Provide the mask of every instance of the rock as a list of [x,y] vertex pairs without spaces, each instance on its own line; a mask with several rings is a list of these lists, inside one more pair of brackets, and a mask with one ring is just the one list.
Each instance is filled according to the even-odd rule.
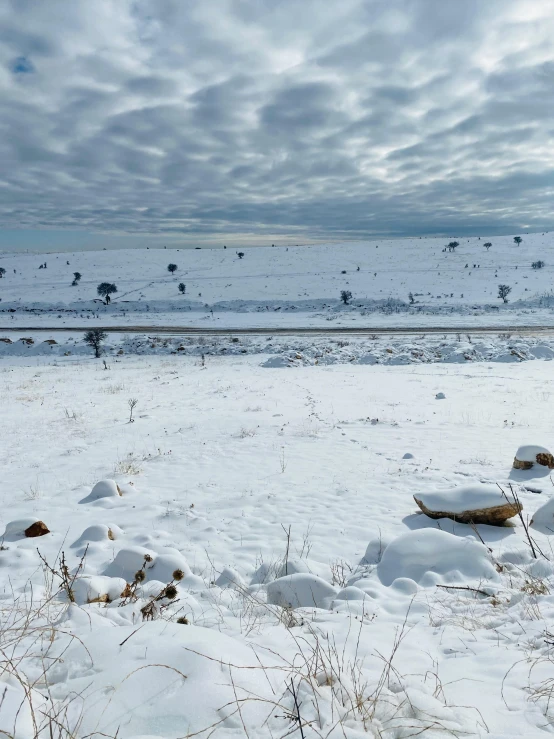
[[6,337],[2,337],[1,339],[0,337],[0,342],[6,343],[7,344],[11,344],[13,343],[12,340]]
[[34,339],[29,337],[22,337],[24,338],[20,338],[19,341],[24,343],[28,345],[30,345],[34,344]]
[[39,537],[47,534],[51,532],[50,531],[44,522],[39,520],[35,522],[25,529],[24,533],[27,538]]
[[550,469],[554,469],[554,457],[546,448],[536,445],[525,445],[518,448],[513,463],[513,468],[517,469],[528,470],[532,468],[535,463]]
[[58,342],[52,339],[48,339],[43,342],[43,343],[51,345],[57,345]]
[[411,453],[408,452],[403,455],[402,459],[414,459],[414,455]]
[[435,399],[439,400],[440,399],[445,399],[446,397],[444,393],[442,392],[440,392],[436,394]]
[[522,509],[522,505],[506,499],[499,488],[494,485],[477,484],[479,485],[457,487],[449,491],[414,495],[414,500],[422,511],[432,519],[449,518],[461,523],[476,523],[494,525],[500,525],[510,518],[518,514]]

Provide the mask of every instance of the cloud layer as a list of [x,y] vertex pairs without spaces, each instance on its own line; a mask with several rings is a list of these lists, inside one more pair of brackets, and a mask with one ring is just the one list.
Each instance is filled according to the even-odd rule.
[[361,237],[378,234],[463,233],[548,229],[554,226],[554,7],[551,0],[344,0],[324,3],[314,0],[89,0],[5,0],[0,11],[0,213],[3,228],[48,228],[161,234],[185,238],[209,234],[293,234],[310,238]]

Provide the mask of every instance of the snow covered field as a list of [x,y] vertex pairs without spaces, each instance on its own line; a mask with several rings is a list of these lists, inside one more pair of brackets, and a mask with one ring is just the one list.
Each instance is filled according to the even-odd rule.
[[[454,253],[443,251],[451,239],[424,238],[292,247],[244,248],[242,260],[234,249],[173,250],[169,249],[85,251],[74,253],[0,255],[0,266],[7,271],[0,281],[0,321],[5,325],[52,325],[53,318],[70,327],[85,320],[110,325],[159,325],[266,326],[351,325],[452,325],[470,320],[472,325],[554,325],[553,262],[554,235],[550,234],[522,234],[523,241],[518,247],[510,236],[461,239]],[[96,293],[97,284],[104,281],[115,283],[118,290],[109,306],[103,306]],[[501,282],[513,288],[505,305],[496,295]],[[344,290],[353,293],[350,305],[341,304],[340,293]],[[166,269],[169,262],[178,265],[173,277]],[[77,285],[72,285],[74,271],[83,275]],[[545,262],[543,269],[532,269],[532,262]],[[187,288],[181,295],[178,286],[182,282]]]
[[[310,366],[298,359],[287,370],[262,366],[276,355],[257,353],[226,356],[170,355],[107,355],[107,364],[86,356],[4,356],[0,370],[3,403],[0,448],[3,539],[0,555],[3,685],[0,695],[0,728],[10,736],[205,737],[329,737],[402,739],[413,736],[506,738],[552,734],[554,723],[549,699],[554,685],[551,630],[554,613],[553,487],[548,468],[511,469],[518,445],[535,443],[552,448],[552,364],[545,361],[486,362]],[[454,490],[469,485],[479,491],[482,482],[514,489],[525,509],[505,527],[464,525],[421,515],[412,495]],[[39,518],[51,533],[27,539],[22,531]],[[536,552],[534,558],[523,525],[545,504],[529,529]],[[128,400],[137,399],[131,424]]]

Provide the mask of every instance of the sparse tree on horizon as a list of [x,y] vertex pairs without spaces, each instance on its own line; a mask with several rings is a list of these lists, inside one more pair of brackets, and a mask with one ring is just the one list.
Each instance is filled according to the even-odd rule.
[[487,242],[483,244],[487,251],[488,251],[492,245],[492,243],[491,242]]
[[169,263],[167,267],[167,269],[172,275],[177,269],[177,265],[173,263]]
[[72,284],[72,286],[76,286],[81,279],[82,275],[78,272],[74,272],[74,278]]
[[346,290],[342,290],[340,294],[341,299],[345,305],[348,305],[350,300],[352,299],[352,294],[351,292]]
[[459,242],[455,241],[451,241],[448,245],[448,248],[450,252],[454,252],[457,247],[459,246]]
[[179,291],[181,294],[185,294],[186,292],[186,286],[182,281],[178,286]]
[[237,252],[237,257],[238,255],[239,259],[242,259],[244,256],[245,255],[244,252],[240,251],[242,252]]
[[518,236],[517,236],[513,239],[516,245],[519,246],[523,240],[522,237]]

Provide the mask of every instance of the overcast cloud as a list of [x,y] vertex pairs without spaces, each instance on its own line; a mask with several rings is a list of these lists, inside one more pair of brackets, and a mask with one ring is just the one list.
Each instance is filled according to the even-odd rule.
[[486,233],[551,229],[554,225],[554,1],[546,0],[5,0],[0,6],[0,225],[6,229],[70,229],[193,237],[208,234],[259,234],[261,239],[284,232],[306,238],[434,233]]

